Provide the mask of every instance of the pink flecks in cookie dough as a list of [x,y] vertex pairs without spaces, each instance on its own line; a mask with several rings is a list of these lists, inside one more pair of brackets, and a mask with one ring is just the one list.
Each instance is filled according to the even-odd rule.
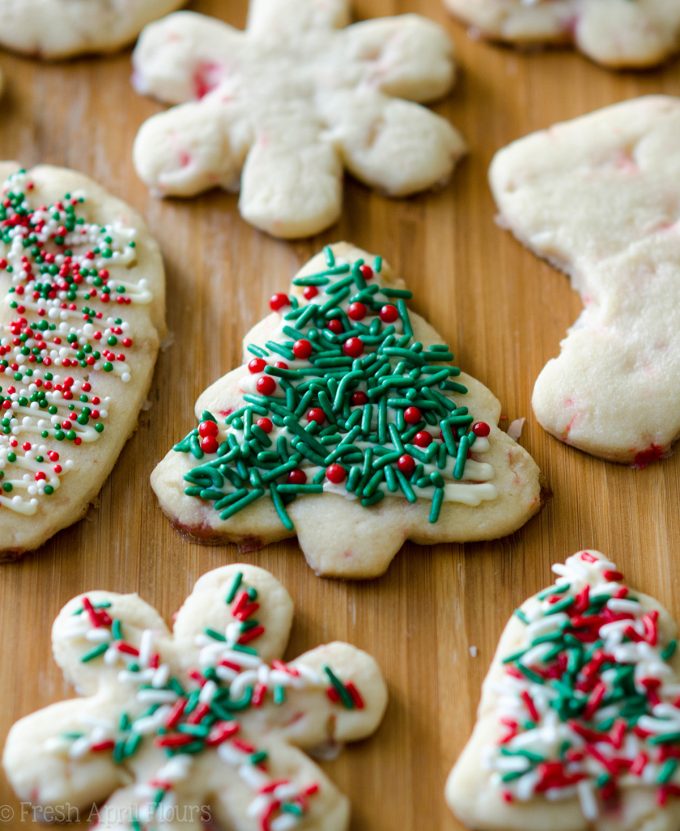
[[224,70],[222,64],[212,61],[204,61],[198,63],[193,74],[193,81],[194,97],[199,100],[217,87],[223,79]]
[[645,449],[636,453],[634,460],[634,467],[638,469],[644,469],[653,463],[661,460],[667,456],[667,452],[662,446],[652,443]]

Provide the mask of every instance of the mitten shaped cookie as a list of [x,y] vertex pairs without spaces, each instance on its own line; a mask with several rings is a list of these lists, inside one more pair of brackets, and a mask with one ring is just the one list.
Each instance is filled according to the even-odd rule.
[[554,585],[530,599],[517,610],[505,630],[483,688],[476,729],[447,782],[446,797],[452,809],[468,827],[482,831],[676,831],[680,826],[680,686],[676,623],[656,600],[628,587],[614,564],[597,551],[581,551],[553,569],[558,576]]
[[187,0],[20,0],[0,0],[0,15],[2,22],[0,29],[0,45],[13,50],[46,59],[60,59],[86,53],[106,53],[115,51],[132,42],[144,27],[152,21],[181,7]]
[[680,49],[680,8],[675,0],[556,0],[444,0],[449,9],[463,21],[471,25],[475,33],[492,39],[525,46],[541,44],[552,45],[572,44],[594,61],[613,68],[641,68],[657,65]]
[[561,440],[602,458],[644,465],[663,456],[680,433],[680,289],[680,200],[676,184],[680,171],[677,137],[680,126],[680,99],[659,96],[631,100],[520,139],[496,154],[489,175],[502,222],[529,248],[569,274],[586,307],[561,345],[561,355],[548,362],[537,380],[533,396],[534,412],[544,428]]
[[291,294],[276,294],[271,300],[272,313],[246,336],[244,363],[202,393],[195,407],[199,425],[167,455],[152,473],[152,485],[166,514],[183,530],[204,540],[267,543],[296,535],[308,562],[320,574],[364,579],[382,574],[407,538],[423,544],[490,539],[513,532],[540,508],[539,471],[528,453],[497,427],[501,406],[487,389],[449,363],[454,356],[422,318],[407,309],[411,294],[380,258],[344,243],[328,247],[308,263],[294,279]]
[[27,173],[13,163],[0,164],[3,193],[0,211],[0,289],[5,301],[0,312],[0,558],[15,556],[40,545],[53,534],[80,518],[101,488],[134,426],[149,387],[164,325],[164,272],[159,250],[139,216],[92,181],[73,171],[41,166]]
[[144,30],[134,54],[135,84],[139,91],[178,106],[152,118],[141,127],[134,148],[134,163],[141,178],[159,195],[192,196],[215,186],[240,191],[240,210],[246,221],[276,236],[289,238],[313,235],[335,222],[341,213],[343,167],[362,181],[392,196],[406,196],[446,182],[464,149],[462,139],[446,120],[417,104],[437,99],[449,90],[455,77],[451,43],[441,26],[414,14],[349,25],[349,0],[251,0],[247,31],[238,31],[216,19],[186,11],[172,15]]
[[46,813],[76,808],[83,814],[108,799],[98,811],[98,828],[114,831],[202,829],[212,822],[242,831],[342,831],[348,825],[349,803],[301,750],[362,739],[375,731],[386,707],[386,687],[374,659],[344,642],[321,646],[288,663],[281,661],[292,623],[293,603],[285,588],[266,571],[245,565],[230,565],[203,575],[175,618],[172,634],[156,611],[137,596],[93,590],[69,602],[53,624],[54,657],[83,697],[54,704],[19,721],[9,733],[3,757],[4,769],[19,798]]

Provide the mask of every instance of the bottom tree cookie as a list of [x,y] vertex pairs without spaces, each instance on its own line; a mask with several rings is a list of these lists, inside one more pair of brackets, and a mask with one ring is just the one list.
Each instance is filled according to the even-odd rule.
[[202,539],[264,544],[296,535],[309,564],[320,574],[358,578],[382,574],[406,539],[425,544],[493,539],[515,531],[541,507],[539,470],[527,452],[497,427],[501,406],[489,390],[451,364],[453,355],[425,320],[407,308],[411,294],[383,260],[345,243],[328,246],[295,276],[290,294],[275,294],[271,300],[272,313],[246,335],[244,365],[218,380],[201,395],[195,408],[199,423],[154,470],[151,481],[163,509],[180,528]]
[[156,611],[137,596],[93,591],[69,601],[53,624],[54,657],[83,698],[57,703],[20,720],[9,733],[3,759],[5,771],[20,800],[34,804],[38,816],[58,816],[80,808],[80,817],[97,815],[100,828],[115,831],[198,831],[211,824],[240,831],[339,831],[348,827],[349,803],[301,750],[362,739],[377,729],[386,705],[386,687],[373,658],[344,643],[332,643],[313,650],[286,664],[281,659],[292,623],[293,607],[288,593],[267,571],[244,565],[232,565],[205,574],[177,614],[171,634]]
[[597,551],[581,551],[553,569],[558,576],[555,585],[528,600],[514,615],[506,627],[483,688],[476,728],[447,782],[446,797],[452,809],[468,827],[485,831],[587,831],[677,831],[680,827],[680,666],[676,651],[677,626],[666,610],[654,599],[629,588],[615,565]]

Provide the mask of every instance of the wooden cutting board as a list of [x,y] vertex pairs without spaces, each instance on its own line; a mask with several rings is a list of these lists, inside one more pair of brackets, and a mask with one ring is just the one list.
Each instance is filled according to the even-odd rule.
[[[437,108],[462,130],[472,151],[443,191],[404,201],[390,201],[348,181],[343,221],[316,239],[290,244],[263,236],[239,219],[236,197],[217,192],[192,201],[156,201],[138,180],[131,164],[131,145],[141,121],[160,108],[132,91],[129,54],[49,65],[1,54],[8,87],[0,106],[0,155],[32,165],[43,161],[80,169],[141,210],[161,245],[167,266],[170,345],[161,353],[147,411],[87,517],[20,562],[0,567],[0,629],[3,653],[0,674],[0,741],[14,719],[71,694],[50,656],[50,623],[66,599],[91,587],[138,592],[170,617],[202,572],[238,559],[270,569],[288,586],[298,608],[289,655],[332,639],[346,639],[376,656],[388,680],[392,700],[378,734],[323,767],[353,802],[352,831],[427,831],[460,829],[443,802],[444,781],[473,724],[481,683],[506,618],[524,598],[550,582],[550,564],[585,546],[599,547],[614,559],[638,587],[656,596],[680,617],[680,587],[675,560],[680,533],[680,455],[640,472],[599,461],[559,444],[539,428],[529,407],[533,382],[581,307],[566,278],[536,259],[494,224],[494,205],[485,179],[493,151],[530,131],[629,97],[650,93],[680,93],[680,66],[677,61],[655,72],[614,74],[569,51],[521,54],[468,39],[463,28],[447,17],[439,0],[357,0],[358,17],[418,11],[443,23],[456,43],[461,73],[455,92]],[[267,297],[286,286],[295,270],[326,242],[348,239],[391,260],[415,293],[415,308],[429,319],[453,347],[460,365],[495,391],[508,418],[528,417],[522,441],[539,463],[554,494],[538,517],[513,536],[495,543],[427,548],[407,544],[384,578],[359,585],[320,580],[311,573],[293,541],[246,554],[231,546],[203,547],[180,537],[160,511],[147,480],[154,465],[193,424],[193,403],[200,390],[239,362],[242,335],[268,311]],[[192,7],[242,26],[246,0],[199,0]],[[20,828],[22,815],[4,777],[0,780],[0,828]]]

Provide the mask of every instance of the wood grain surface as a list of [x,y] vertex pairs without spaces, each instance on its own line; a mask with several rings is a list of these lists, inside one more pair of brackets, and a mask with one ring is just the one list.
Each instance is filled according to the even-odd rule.
[[[621,566],[635,585],[656,596],[680,617],[680,588],[676,546],[680,533],[680,454],[640,472],[603,462],[563,446],[543,432],[532,417],[529,401],[534,380],[581,307],[566,278],[536,259],[494,224],[494,206],[485,179],[493,151],[527,132],[623,99],[653,92],[680,93],[679,62],[645,74],[611,74],[570,51],[521,54],[470,40],[461,26],[447,17],[439,0],[357,0],[357,17],[419,12],[443,22],[456,44],[461,74],[454,93],[437,108],[462,130],[472,151],[445,190],[406,201],[389,201],[348,180],[342,223],[317,238],[291,245],[266,237],[241,221],[234,196],[216,193],[189,202],[154,200],[134,175],[130,148],[139,124],[159,106],[136,95],[130,86],[130,54],[49,65],[1,54],[8,87],[0,106],[0,154],[28,165],[46,161],[80,169],[143,212],[162,248],[168,273],[168,320],[173,339],[160,356],[148,408],[88,517],[18,563],[0,567],[0,741],[16,718],[71,694],[51,658],[49,636],[52,620],[67,598],[92,588],[139,592],[169,617],[203,571],[240,559],[268,568],[287,585],[298,607],[289,656],[330,639],[345,639],[375,654],[388,680],[392,700],[379,733],[323,766],[353,802],[352,831],[427,831],[460,829],[443,801],[444,781],[471,728],[483,678],[505,620],[524,597],[550,582],[550,564],[587,545],[602,549]],[[294,271],[324,243],[346,238],[391,260],[415,294],[415,304],[453,347],[460,365],[495,391],[508,417],[528,416],[523,442],[540,465],[554,494],[540,515],[511,538],[481,545],[405,546],[384,578],[361,585],[316,579],[293,541],[242,554],[233,546],[202,547],[179,536],[159,510],[148,481],[151,468],[193,423],[193,402],[202,389],[239,362],[242,334],[266,313],[269,294],[286,287]],[[246,0],[201,0],[191,6],[241,26],[245,20]],[[0,828],[21,827],[21,810],[0,775]]]

